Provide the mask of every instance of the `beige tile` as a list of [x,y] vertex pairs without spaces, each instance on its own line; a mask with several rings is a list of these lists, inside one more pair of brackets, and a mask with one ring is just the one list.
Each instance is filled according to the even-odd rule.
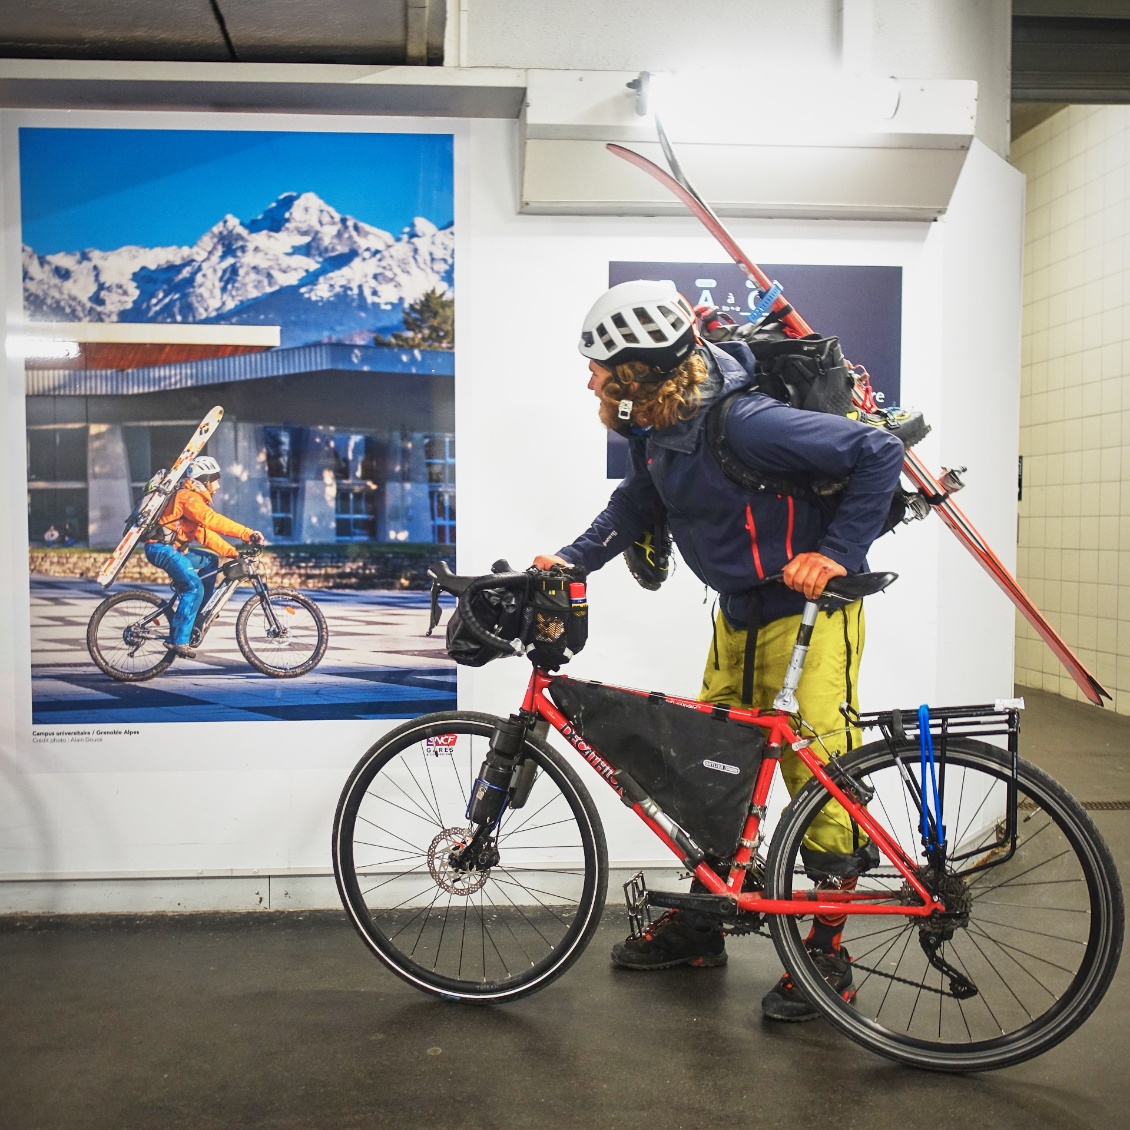
[[1100,604],[1097,622],[1097,647],[1100,653],[1105,652],[1113,654],[1117,652],[1118,638],[1119,621],[1109,615],[1109,610],[1105,610]]
[[1097,547],[1100,551],[1118,554],[1120,516],[1109,515],[1100,517],[1097,526],[1098,537],[1097,542]]

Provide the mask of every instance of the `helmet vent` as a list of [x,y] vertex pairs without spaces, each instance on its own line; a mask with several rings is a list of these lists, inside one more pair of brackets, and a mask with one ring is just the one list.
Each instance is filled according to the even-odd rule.
[[615,346],[603,323],[601,323],[596,328],[597,333],[606,350],[610,353],[615,350]]
[[[632,344],[639,344],[639,339],[635,333],[630,327],[621,313],[617,312],[612,314],[611,319],[613,324],[620,333],[625,343]],[[639,314],[638,309],[635,313]]]
[[652,341],[664,345],[668,340],[668,335],[654,319],[649,311],[642,307],[637,307],[632,311]]

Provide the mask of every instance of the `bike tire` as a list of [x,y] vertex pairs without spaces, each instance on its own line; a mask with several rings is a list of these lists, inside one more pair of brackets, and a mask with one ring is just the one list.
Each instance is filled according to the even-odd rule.
[[324,616],[316,604],[303,594],[288,588],[275,588],[267,591],[267,599],[281,610],[293,611],[293,606],[297,606],[310,616],[314,632],[314,640],[305,659],[291,666],[285,666],[279,660],[286,657],[288,650],[264,637],[253,644],[251,637],[252,616],[263,607],[257,593],[246,600],[237,617],[235,633],[240,651],[251,666],[263,674],[276,678],[296,678],[314,669],[324,657],[328,644],[329,632]]
[[[129,645],[125,638],[126,630],[148,618],[144,608],[157,609],[168,602],[154,594],[141,589],[121,591],[108,597],[97,606],[88,624],[86,635],[87,649],[93,661],[103,673],[119,682],[139,682],[153,678],[167,670],[176,656],[171,648],[154,640],[145,642],[145,653],[152,656],[152,662],[133,668],[121,665],[129,658]],[[162,635],[167,637],[172,629],[167,609],[162,615]]]
[[425,715],[397,728],[370,748],[353,771],[341,794],[333,827],[332,852],[339,893],[349,917],[370,950],[399,977],[426,993],[461,1002],[499,1002],[519,999],[549,985],[579,958],[599,925],[607,891],[608,863],[604,833],[593,800],[571,767],[549,745],[528,734],[521,751],[522,760],[532,759],[539,771],[525,807],[504,811],[498,838],[499,863],[485,871],[455,872],[449,865],[450,850],[469,831],[465,813],[468,795],[499,719],[485,714],[457,711]]
[[[778,953],[795,984],[824,1017],[848,1037],[883,1056],[919,1068],[945,1072],[971,1072],[1011,1066],[1043,1053],[1073,1033],[1098,1006],[1117,969],[1124,932],[1124,899],[1112,855],[1083,807],[1046,773],[1020,758],[1017,767],[1017,851],[1000,845],[1012,762],[1009,753],[969,738],[948,739],[942,804],[952,856],[967,856],[946,870],[953,901],[968,908],[968,921],[941,942],[941,958],[972,982],[978,992],[965,1000],[953,995],[954,982],[929,961],[920,939],[940,926],[923,919],[847,915],[842,942],[852,961],[854,999],[848,1000],[826,983],[805,946],[803,922],[785,915],[772,918],[771,929]],[[843,772],[877,790],[868,808],[921,866],[925,861],[912,793],[889,745],[877,742],[839,760]],[[769,898],[790,898],[797,887],[808,883],[799,849],[809,826],[829,797],[814,780],[791,801],[774,836],[767,861],[766,891]],[[857,893],[870,893],[876,902],[903,903],[917,898],[886,859],[858,879]],[[907,761],[911,778],[917,778],[918,743],[902,742],[894,746]]]

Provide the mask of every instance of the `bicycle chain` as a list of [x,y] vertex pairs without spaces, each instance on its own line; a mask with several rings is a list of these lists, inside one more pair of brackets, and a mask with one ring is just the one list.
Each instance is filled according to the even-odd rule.
[[859,970],[901,983],[920,990],[955,999],[965,999],[950,991],[934,988],[921,982],[917,982],[861,964],[852,959],[851,965],[852,971]]

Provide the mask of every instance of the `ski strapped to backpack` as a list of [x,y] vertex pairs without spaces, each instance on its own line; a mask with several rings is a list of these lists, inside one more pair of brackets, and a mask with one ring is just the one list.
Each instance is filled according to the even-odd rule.
[[[950,496],[961,486],[960,477],[950,471],[937,478],[915,452],[907,450],[903,470],[917,491],[907,502],[920,517],[933,510],[1000,588],[1067,669],[1084,695],[1095,705],[1103,705],[1102,699],[1112,696],[1069,648]],[[774,287],[770,279],[745,253],[712,209],[690,184],[678,162],[658,119],[655,120],[660,143],[672,172],[668,173],[649,159],[613,142],[605,146],[611,153],[631,163],[671,191],[705,227],[762,293]],[[779,293],[771,309],[791,335],[801,338],[813,331]],[[856,386],[861,399],[857,406],[868,413],[876,408],[865,371],[856,367],[862,379]]]
[[142,497],[127,519],[123,537],[95,578],[101,586],[107,587],[113,583],[135,548],[153,530],[188,469],[189,465],[204,447],[223,417],[223,408],[217,405],[204,418],[180,454],[167,471],[158,471],[147,483]]

